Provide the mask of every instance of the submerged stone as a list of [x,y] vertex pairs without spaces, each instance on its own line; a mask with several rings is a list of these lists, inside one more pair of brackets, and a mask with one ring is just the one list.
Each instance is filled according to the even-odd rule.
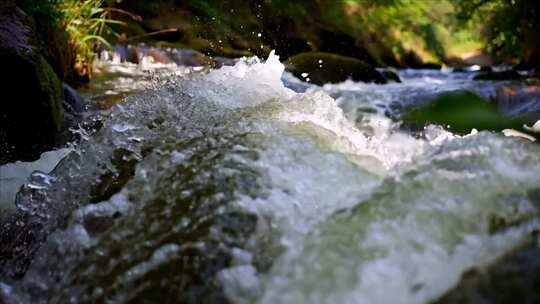
[[317,52],[310,52],[300,54],[290,58],[287,62],[288,70],[300,79],[319,85],[323,85],[327,83],[338,83],[350,79],[354,81],[371,82],[379,84],[383,84],[387,83],[387,79],[372,66],[358,59],[329,53]]

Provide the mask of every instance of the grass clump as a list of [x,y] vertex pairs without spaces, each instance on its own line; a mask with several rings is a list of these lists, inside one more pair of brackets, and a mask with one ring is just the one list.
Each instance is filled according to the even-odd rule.
[[96,45],[100,44],[109,47],[108,39],[115,38],[116,34],[110,27],[114,24],[124,24],[112,18],[112,13],[119,11],[110,7],[105,0],[20,0],[16,3],[31,17],[41,51],[54,68],[56,73],[64,80],[69,81],[89,80],[91,73],[91,64],[95,55]]
[[111,18],[111,11],[104,6],[104,0],[64,0],[59,3],[58,8],[61,13],[61,23],[69,35],[71,44],[77,54],[76,63],[88,63],[93,60],[95,47],[97,43],[110,47],[109,43],[105,37],[115,35],[109,26],[112,24],[121,24],[122,22],[115,20]]

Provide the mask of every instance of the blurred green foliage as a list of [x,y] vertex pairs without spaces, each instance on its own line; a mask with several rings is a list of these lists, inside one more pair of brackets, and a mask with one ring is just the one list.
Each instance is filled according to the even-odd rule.
[[[457,51],[461,52],[477,50],[478,44],[475,35],[464,33],[470,29],[463,29],[462,23],[456,22],[454,4],[451,0],[426,1],[404,0],[300,0],[296,1],[282,0],[251,1],[230,0],[226,1],[210,0],[183,1],[185,7],[201,18],[215,23],[212,28],[205,28],[198,31],[205,36],[215,35],[220,40],[224,41],[233,36],[239,36],[246,39],[254,32],[264,32],[266,36],[261,39],[263,43],[269,44],[271,48],[288,47],[289,41],[304,40],[308,46],[305,50],[319,50],[335,52],[344,48],[344,55],[350,55],[352,46],[344,47],[342,41],[347,36],[352,40],[352,44],[364,49],[378,63],[406,61],[411,52],[423,62],[441,62],[450,57]],[[334,43],[343,45],[333,48],[325,44],[325,33],[337,34]],[[293,55],[296,50],[289,52],[285,51],[285,55]]]
[[488,52],[494,55],[502,61],[516,64],[520,62],[529,65],[540,65],[540,1],[530,0],[454,0],[457,10],[456,16],[464,23],[471,23],[475,25],[477,30],[481,32],[481,36]]
[[472,129],[500,131],[506,129],[520,129],[527,120],[523,118],[507,117],[499,112],[497,104],[484,99],[468,91],[451,92],[444,93],[425,105],[405,113],[402,117],[403,121],[409,124],[418,124],[422,126],[429,124],[435,124],[444,126],[456,133],[463,134],[468,134]]
[[[95,43],[107,44],[105,37],[112,39],[119,37],[111,28],[122,31],[117,20],[123,20],[133,32],[131,36],[147,37],[141,30],[151,33],[166,28],[178,28],[179,33],[165,38],[157,35],[156,40],[164,39],[168,42],[191,47],[212,55],[236,56],[250,54],[263,55],[276,48],[280,54],[287,57],[306,51],[323,51],[356,57],[375,64],[402,66],[425,62],[446,63],[459,61],[463,54],[488,52],[504,63],[530,62],[538,57],[539,1],[521,0],[439,0],[435,1],[399,0],[161,0],[19,0],[26,11],[44,16],[68,31],[80,62],[91,60]],[[140,26],[128,16],[121,14],[121,10],[131,12],[144,18]],[[146,22],[157,19],[162,22]]]

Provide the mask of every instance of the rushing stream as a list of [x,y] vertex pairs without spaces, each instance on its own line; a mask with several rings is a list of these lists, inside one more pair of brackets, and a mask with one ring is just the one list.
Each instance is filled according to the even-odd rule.
[[173,72],[152,78],[143,93],[130,95],[114,109],[93,136],[80,129],[83,139],[51,173],[36,172],[17,196],[16,222],[2,228],[5,234],[21,236],[9,240],[13,253],[1,264],[0,302],[11,303],[325,303],[431,303],[453,288],[467,270],[488,265],[526,242],[532,232],[540,228],[540,146],[524,139],[493,132],[475,132],[461,137],[434,125],[418,133],[407,129],[398,120],[400,109],[425,102],[443,90],[469,89],[482,96],[492,96],[501,83],[471,81],[468,73],[402,71],[403,83],[380,85],[348,82],[320,87],[303,83],[286,73],[277,56],[271,54],[266,62],[250,58],[212,71]]

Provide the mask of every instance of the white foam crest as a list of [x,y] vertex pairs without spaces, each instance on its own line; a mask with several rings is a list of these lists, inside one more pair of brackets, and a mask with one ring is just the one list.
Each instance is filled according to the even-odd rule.
[[[410,161],[425,149],[426,142],[401,132],[394,132],[397,125],[383,115],[365,115],[361,129],[346,116],[336,100],[320,89],[310,89],[305,93],[297,93],[285,87],[282,79],[285,67],[279,60],[278,56],[272,51],[265,63],[256,58],[245,58],[239,61],[233,66],[225,66],[209,73],[187,84],[187,93],[194,96],[200,96],[211,102],[227,108],[250,108],[263,105],[271,105],[274,112],[271,116],[279,121],[291,123],[300,127],[307,123],[320,129],[313,130],[318,140],[324,142],[323,146],[330,150],[336,151],[353,156],[366,157],[377,159],[383,171],[391,168],[397,164]],[[381,168],[373,169],[380,172]],[[345,82],[345,86],[351,85]]]
[[267,172],[271,190],[268,197],[260,198],[245,197],[237,203],[241,206],[260,215],[268,215],[272,217],[273,225],[278,225],[284,234],[282,244],[295,244],[295,238],[300,237],[310,232],[315,225],[338,209],[352,206],[369,194],[371,190],[381,182],[379,177],[359,168],[342,155],[338,153],[327,153],[320,151],[312,141],[296,137],[274,138],[260,156],[259,160],[255,164],[260,171]]
[[253,58],[240,60],[233,66],[225,66],[217,70],[212,71],[193,84],[192,90],[211,101],[228,108],[242,108],[254,106],[264,103],[272,99],[287,99],[294,93],[290,90],[285,88],[280,78],[283,73],[285,68],[283,64],[279,61],[279,57],[272,51],[266,61],[262,63],[258,58]]
[[334,133],[335,141],[330,148],[337,151],[347,154],[375,157],[388,169],[399,163],[410,161],[416,155],[422,152],[424,148],[424,142],[403,133],[393,132],[394,125],[389,118],[377,115],[370,116],[364,121],[364,125],[370,128],[369,136],[363,130],[359,130],[356,125],[347,119],[335,100],[322,91],[311,92],[313,93],[298,94],[287,103],[279,116],[281,120],[294,123],[310,123]]
[[324,139],[328,149],[351,155],[366,156],[377,159],[382,163],[384,168],[388,169],[398,163],[411,160],[413,156],[423,150],[423,142],[401,133],[391,132],[395,126],[387,117],[372,115],[366,122],[372,134],[368,135],[349,121],[335,100],[323,91],[319,90],[306,93],[297,93],[285,87],[282,78],[285,68],[273,51],[266,61],[262,62],[256,58],[252,58],[240,60],[233,66],[225,66],[209,73],[188,84],[188,94],[202,97],[214,103],[227,108],[249,108],[268,104],[276,113],[270,116],[279,121],[291,123],[297,125],[308,123],[320,129],[314,132],[323,137],[324,129],[333,135]]

